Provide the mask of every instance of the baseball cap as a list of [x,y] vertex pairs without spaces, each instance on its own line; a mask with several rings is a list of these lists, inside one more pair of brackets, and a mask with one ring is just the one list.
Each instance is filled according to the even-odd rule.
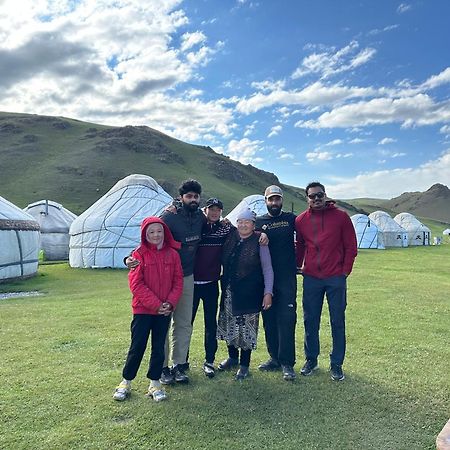
[[265,198],[269,198],[272,196],[276,195],[282,197],[283,197],[283,193],[281,188],[280,187],[275,185],[270,185],[272,186],[267,187],[264,194]]
[[209,198],[206,202],[206,207],[218,206],[222,211],[223,209],[223,203],[217,198]]

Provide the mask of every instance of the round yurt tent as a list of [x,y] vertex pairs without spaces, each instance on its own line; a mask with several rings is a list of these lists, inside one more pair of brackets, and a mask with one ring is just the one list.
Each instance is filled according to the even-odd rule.
[[401,227],[397,222],[393,220],[389,214],[383,211],[375,211],[368,215],[370,220],[376,224],[378,228],[381,235],[381,240],[384,247],[407,247],[408,243],[408,236],[406,230]]
[[39,244],[39,225],[34,218],[7,200],[0,196],[0,281],[16,278],[27,277],[36,274],[38,266]]
[[73,213],[58,203],[48,200],[41,200],[27,206],[24,211],[33,216],[40,226],[40,248],[44,253],[44,259],[53,261],[56,260],[67,260],[69,256],[69,227],[77,216]]
[[69,262],[71,267],[96,268],[106,267],[125,268],[123,260],[140,242],[140,224],[145,217],[160,215],[168,204],[172,201],[172,197],[162,189],[154,179],[148,176],[135,174],[126,177],[118,182],[103,196],[77,218],[73,222],[70,228]]
[[264,196],[256,194],[255,195],[251,195],[244,198],[226,217],[235,227],[237,225],[236,220],[237,217],[242,210],[248,208],[254,212],[257,216],[262,215],[267,213],[267,208],[265,202]]
[[396,215],[394,219],[399,225],[407,231],[408,237],[408,246],[431,245],[431,230],[419,221],[416,217],[409,213],[404,212]]
[[381,235],[377,226],[374,222],[370,220],[368,216],[364,214],[356,214],[350,217],[355,230],[357,241],[358,248],[375,249],[384,249]]
[[442,232],[443,235],[450,236],[450,228],[448,228],[446,229]]

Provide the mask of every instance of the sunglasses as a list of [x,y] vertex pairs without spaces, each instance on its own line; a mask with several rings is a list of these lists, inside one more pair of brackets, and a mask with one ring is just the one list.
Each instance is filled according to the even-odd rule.
[[317,192],[319,193],[309,194],[308,193],[308,198],[312,200],[314,200],[316,198],[320,199],[324,198],[325,194],[324,192]]

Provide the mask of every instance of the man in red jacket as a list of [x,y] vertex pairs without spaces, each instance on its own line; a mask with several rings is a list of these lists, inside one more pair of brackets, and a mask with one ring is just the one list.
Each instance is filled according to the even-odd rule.
[[318,367],[317,359],[320,353],[319,332],[321,314],[325,293],[329,308],[333,347],[330,356],[330,365],[331,377],[334,381],[344,380],[342,365],[344,360],[346,344],[345,332],[346,280],[352,269],[354,260],[357,254],[357,245],[355,232],[351,221],[347,213],[336,208],[333,202],[327,199],[324,186],[318,182],[311,182],[306,188],[306,192],[309,208],[297,217],[295,221],[297,256],[297,265],[303,276],[303,304],[305,335],[304,345],[306,361],[301,371],[301,375],[311,375]]

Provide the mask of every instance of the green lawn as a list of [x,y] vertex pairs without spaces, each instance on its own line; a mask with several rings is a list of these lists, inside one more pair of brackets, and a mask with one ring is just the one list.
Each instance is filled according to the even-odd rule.
[[[0,291],[39,290],[43,296],[0,300],[1,393],[0,398],[0,448],[5,449],[264,449],[432,449],[437,435],[450,416],[450,275],[450,245],[380,251],[360,251],[349,285],[347,322],[348,334],[348,352],[345,366],[346,380],[340,383],[332,382],[327,371],[327,355],[330,350],[330,334],[326,314],[322,329],[322,356],[318,373],[309,378],[300,377],[293,383],[283,382],[280,373],[263,374],[257,372],[256,365],[267,357],[261,331],[259,348],[252,358],[252,377],[242,383],[234,382],[230,373],[220,374],[210,381],[201,372],[203,352],[202,313],[195,324],[191,356],[190,385],[169,388],[169,402],[156,404],[143,396],[147,386],[145,367],[141,367],[129,401],[120,404],[112,400],[113,389],[120,380],[122,366],[129,345],[130,301],[125,271],[71,269],[65,264],[40,266],[39,275],[33,279],[12,284],[0,284]],[[297,370],[302,364],[302,323],[300,319],[297,334]],[[225,357],[225,347],[221,342],[218,359]]]

